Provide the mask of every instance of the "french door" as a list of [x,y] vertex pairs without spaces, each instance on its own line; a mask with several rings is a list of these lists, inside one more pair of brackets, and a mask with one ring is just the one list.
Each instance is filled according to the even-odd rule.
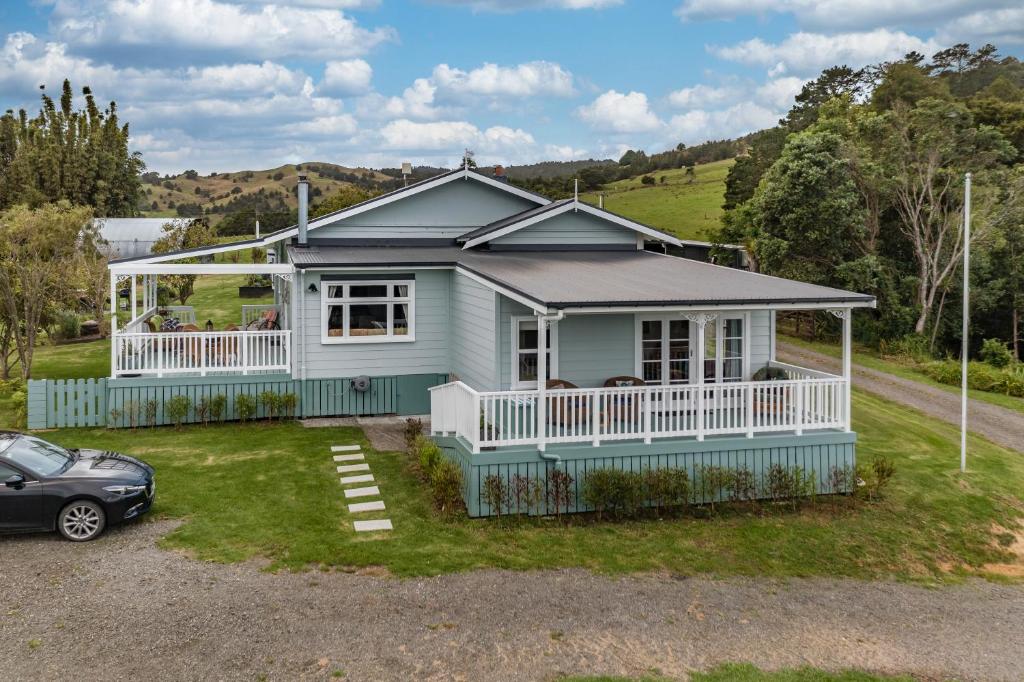
[[695,367],[698,336],[696,325],[677,315],[639,317],[637,324],[638,376],[650,385],[698,383],[697,371],[702,371],[704,383],[735,382],[745,379],[747,360],[747,317],[743,314],[720,316],[706,324],[704,330],[704,368]]

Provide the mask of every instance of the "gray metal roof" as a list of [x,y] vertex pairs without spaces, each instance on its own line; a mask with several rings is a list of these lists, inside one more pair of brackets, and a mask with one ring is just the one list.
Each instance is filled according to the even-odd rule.
[[662,306],[705,306],[780,303],[800,304],[847,303],[869,305],[875,300],[872,296],[734,269],[682,258],[642,251],[549,251],[511,252],[466,251],[456,247],[359,247],[315,245],[307,248],[289,247],[291,262],[299,269],[338,267],[378,267],[459,266],[493,283],[507,288],[533,301],[552,308]]
[[108,243],[113,255],[123,258],[132,258],[143,257],[150,254],[153,243],[163,236],[163,226],[168,223],[191,219],[169,217],[167,218],[97,218],[93,221],[102,239]]

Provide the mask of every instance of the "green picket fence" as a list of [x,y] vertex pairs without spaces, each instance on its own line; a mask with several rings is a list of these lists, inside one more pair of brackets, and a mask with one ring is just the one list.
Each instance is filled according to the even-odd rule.
[[[279,394],[295,393],[298,403],[296,416],[303,417],[397,414],[423,414],[429,412],[428,387],[447,382],[448,376],[442,374],[372,377],[369,391],[357,392],[351,388],[351,378],[295,380],[285,373],[249,376],[53,380],[29,380],[28,385],[28,429],[104,426],[120,427],[170,424],[163,405],[173,396],[187,396],[192,406],[184,422],[193,423],[200,421],[194,410],[202,399],[221,394],[226,397],[225,421],[237,420],[236,400],[241,395],[257,397],[266,390]],[[265,406],[258,401],[257,419],[266,416]]]

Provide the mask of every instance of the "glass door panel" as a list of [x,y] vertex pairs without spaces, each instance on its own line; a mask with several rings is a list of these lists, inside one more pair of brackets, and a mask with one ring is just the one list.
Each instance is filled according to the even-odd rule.
[[641,361],[642,379],[648,384],[661,384],[663,377],[663,331],[664,323],[660,320],[643,320],[641,324]]
[[704,379],[705,383],[715,383],[718,379],[718,346],[717,323],[713,321],[706,324],[704,328]]
[[723,381],[743,381],[743,350],[744,346],[743,337],[744,331],[743,326],[744,318],[726,318],[723,325],[722,352],[722,371]]
[[670,320],[668,327],[668,347],[669,353],[667,358],[669,383],[689,383],[690,377],[690,335],[689,322],[685,320]]

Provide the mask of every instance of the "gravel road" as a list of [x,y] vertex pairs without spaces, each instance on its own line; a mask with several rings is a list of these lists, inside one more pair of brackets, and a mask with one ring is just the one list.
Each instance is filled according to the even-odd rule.
[[[910,406],[936,418],[960,426],[960,394],[854,364],[853,369],[853,385],[857,387],[890,400]],[[969,417],[971,430],[1002,446],[1024,452],[1024,415],[1009,409],[974,399],[969,399]],[[790,344],[777,341],[777,356],[781,361],[830,372],[841,372],[840,359]]]
[[609,578],[578,570],[533,572],[483,571],[425,579],[400,580],[369,572],[266,573],[255,564],[225,565],[202,563],[154,547],[156,539],[173,529],[174,522],[160,521],[119,528],[93,544],[72,545],[47,535],[0,538],[0,677],[6,681],[91,679],[256,680],[328,679],[338,671],[353,680],[545,680],[559,673],[641,674],[653,668],[675,677],[725,661],[748,661],[767,668],[807,665],[911,673],[925,679],[1024,680],[1024,587],[975,582],[936,589],[899,584],[817,579],[787,581],[692,579],[666,575]]

